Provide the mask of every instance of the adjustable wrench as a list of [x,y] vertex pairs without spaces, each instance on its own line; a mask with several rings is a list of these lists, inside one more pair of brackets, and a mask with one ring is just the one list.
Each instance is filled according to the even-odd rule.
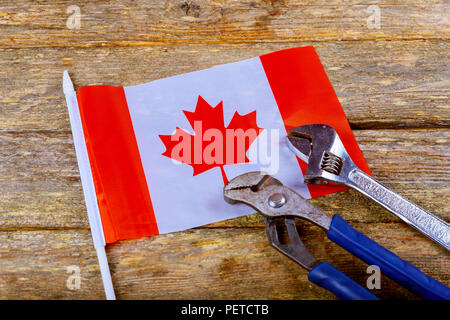
[[308,163],[304,178],[307,183],[316,183],[321,180],[342,184],[355,189],[378,203],[409,224],[449,250],[450,250],[450,225],[417,205],[409,201],[382,184],[358,168],[351,159],[337,133],[331,126],[320,124],[313,124],[296,127],[288,131],[288,137],[291,150],[301,159]]

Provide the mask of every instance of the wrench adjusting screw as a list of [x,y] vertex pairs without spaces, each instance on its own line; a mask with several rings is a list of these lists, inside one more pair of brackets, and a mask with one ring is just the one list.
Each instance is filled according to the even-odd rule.
[[331,153],[332,152],[325,151],[322,158],[321,165],[321,169],[325,170],[326,171],[335,175],[339,175],[343,165],[343,159]]

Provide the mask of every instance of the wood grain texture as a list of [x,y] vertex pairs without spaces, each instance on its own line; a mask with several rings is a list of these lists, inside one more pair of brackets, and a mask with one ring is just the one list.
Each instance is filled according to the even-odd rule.
[[[103,288],[88,223],[65,103],[61,88],[63,70],[68,69],[77,87],[96,84],[133,85],[243,59],[286,48],[305,45],[314,45],[347,115],[356,137],[374,175],[382,182],[445,220],[450,220],[449,187],[450,167],[449,42],[449,1],[387,0],[378,1],[338,0],[152,0],[124,1],[18,0],[0,2],[0,175],[0,299],[104,299]],[[107,252],[118,299],[334,299],[333,295],[307,281],[307,272],[268,245],[261,216],[255,214],[181,232],[121,242],[108,246]],[[329,214],[339,213],[354,227],[445,284],[450,285],[450,258],[448,252],[371,201],[351,189],[311,201]],[[366,265],[326,239],[324,231],[304,222],[299,223],[306,246],[318,259],[329,262],[364,286],[367,277]],[[381,290],[375,293],[382,298],[415,299],[416,297],[383,276]],[[74,3],[81,7],[81,29],[67,29],[68,7]],[[68,290],[69,266],[79,266],[82,278],[80,290]],[[368,29],[369,5],[377,5],[381,10],[381,29]]]
[[[69,70],[77,87],[96,84],[125,85],[134,85],[174,75],[210,67],[222,63],[237,61],[288,47],[305,45],[311,43],[299,43],[294,45],[233,45],[126,48],[54,49],[0,50],[0,80],[3,84],[0,88],[0,131],[38,131],[47,130],[69,131],[70,125],[61,86],[63,69]],[[450,71],[447,66],[450,54],[448,41],[356,42],[313,43],[318,53],[353,128],[364,129],[410,127],[450,127],[449,81]]]
[[[79,4],[82,16],[80,29],[71,30],[66,27],[67,18],[71,15],[66,11],[73,1],[42,1],[20,0],[2,4],[0,20],[0,47],[7,48],[50,47],[137,46],[196,44],[283,42],[353,40],[448,39],[450,32],[450,23],[444,13],[449,11],[448,1],[436,0],[425,3],[416,0],[402,1],[391,0],[375,1],[346,1],[250,0],[227,0],[127,1],[106,1],[84,2]],[[367,11],[368,6],[377,4],[381,10],[381,29],[371,29],[367,28],[367,19],[372,13]]]
[[[0,134],[1,150],[0,189],[10,191],[1,194],[0,242],[3,246],[0,254],[0,298],[26,298],[69,299],[76,298],[103,299],[103,294],[95,253],[92,246],[71,138],[68,133],[22,132]],[[307,282],[307,272],[268,246],[260,215],[252,215],[247,217],[229,220],[193,230],[148,238],[125,241],[109,246],[108,255],[118,298],[129,299],[181,298],[216,299],[252,298],[301,299],[333,299],[331,294]],[[448,175],[444,175],[449,160],[447,148],[450,132],[444,129],[430,130],[398,130],[354,131],[374,174],[405,196],[448,220],[450,210],[447,203],[439,201],[448,194]],[[330,214],[338,212],[351,222],[353,226],[416,265],[426,273],[448,284],[449,257],[443,249],[378,206],[353,191],[346,191],[314,200],[316,204]],[[328,241],[324,232],[307,224],[301,224],[308,248],[319,258],[330,262],[363,285],[367,276],[364,264]],[[383,276],[381,291],[376,293],[384,298],[416,298],[411,294]],[[80,290],[68,290],[66,284],[69,266],[80,266],[82,281]],[[402,161],[406,156],[411,162]]]
[[[71,134],[67,133],[32,133],[0,133],[0,189],[9,191],[0,193],[0,228],[14,229],[23,228],[88,228],[88,223]],[[378,179],[398,192],[444,219],[450,219],[450,203],[440,201],[448,195],[450,178],[447,172],[450,162],[448,147],[450,140],[450,131],[445,129],[433,130],[391,130],[355,131],[356,137],[373,173]],[[332,214],[337,211],[350,221],[384,222],[399,221],[396,217],[356,192],[350,190],[314,200],[325,212]],[[219,227],[239,226],[261,226],[262,220],[256,217],[250,218],[246,217],[219,223]]]
[[[0,299],[62,299],[66,298],[79,299],[104,299],[104,293],[96,255],[93,246],[89,230],[78,230],[74,231],[68,230],[47,230],[29,231],[22,230],[18,231],[0,231]],[[71,274],[69,267],[79,267],[81,279],[81,290],[69,290],[67,284],[68,279]]]
[[[209,229],[205,228],[135,240],[122,241],[108,247],[107,252],[118,299],[334,299],[333,295],[309,282],[306,271],[268,245],[264,228]],[[88,230],[59,230],[39,231],[0,231],[0,299],[21,299],[25,297],[37,299],[103,299],[102,286],[95,253],[91,244],[91,237]],[[447,272],[450,262],[443,249],[417,236],[413,230],[398,223],[379,224],[361,223],[352,226],[394,251],[401,257],[418,266],[424,272],[447,284],[450,280]],[[329,262],[361,284],[365,286],[367,265],[327,240],[324,232],[308,224],[301,223],[303,237],[309,250],[319,259]],[[376,294],[385,299],[416,299],[416,297],[389,279],[382,277],[381,290],[376,290]],[[79,290],[69,290],[66,285],[69,275],[66,269],[72,265],[80,268],[81,282]]]

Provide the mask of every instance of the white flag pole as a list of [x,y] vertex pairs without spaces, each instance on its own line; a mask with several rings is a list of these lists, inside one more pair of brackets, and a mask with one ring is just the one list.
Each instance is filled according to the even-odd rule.
[[94,184],[85,141],[77,99],[71,79],[66,69],[63,74],[63,89],[66,99],[72,131],[75,148],[81,179],[83,191],[85,199],[92,236],[99,263],[103,284],[107,300],[115,300],[115,295],[105,250],[105,241],[96,196]]

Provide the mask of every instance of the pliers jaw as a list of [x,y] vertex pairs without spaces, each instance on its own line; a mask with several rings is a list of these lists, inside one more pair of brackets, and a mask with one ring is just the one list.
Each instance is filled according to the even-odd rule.
[[[224,188],[224,196],[226,200],[234,202],[241,202],[251,206],[265,217],[267,235],[271,244],[277,249],[307,269],[311,270],[308,275],[309,280],[327,289],[342,299],[379,299],[371,293],[327,263],[319,263],[305,248],[299,236],[294,219],[298,217],[312,222],[327,230],[327,237],[331,240],[371,265],[377,265],[389,277],[421,296],[430,299],[450,299],[450,289],[434,279],[427,276],[414,266],[408,263],[351,227],[337,214],[331,218],[309,203],[294,191],[285,186],[278,180],[260,172],[251,172],[235,177]],[[282,222],[287,230],[288,241],[283,243],[278,235],[277,226],[278,221]]]
[[348,175],[352,170],[357,169],[345,148],[335,129],[330,126],[322,124],[312,124],[297,127],[289,130],[288,135],[289,147],[298,157],[308,163],[304,178],[307,183],[331,182],[348,185]]
[[276,179],[261,172],[257,171],[243,174],[236,177],[229,182],[224,188],[223,194],[226,201],[230,203],[244,203],[252,207],[264,216],[275,218],[275,217],[288,216],[302,218],[311,222],[327,230],[328,230],[331,223],[331,218],[299,195],[299,194],[284,185]]
[[[331,223],[331,218],[308,202],[298,194],[284,185],[278,180],[262,172],[249,172],[236,177],[229,182],[224,188],[224,199],[228,202],[233,204],[238,203],[244,203],[252,207],[265,217],[265,222],[268,239],[271,245],[284,254],[305,268],[311,270],[320,263],[308,252],[300,238],[294,219],[296,217],[305,219],[314,223],[328,230]],[[278,232],[279,227],[286,228],[287,234],[287,241],[285,242],[280,239]]]
[[[274,218],[266,217],[264,218],[268,240],[273,247],[293,260],[306,269],[311,270],[319,264],[320,262],[312,256],[306,248],[301,240],[298,229],[295,223],[295,219],[292,217],[288,217]],[[285,227],[287,232],[287,241],[284,242],[280,240],[278,229],[280,227]]]

